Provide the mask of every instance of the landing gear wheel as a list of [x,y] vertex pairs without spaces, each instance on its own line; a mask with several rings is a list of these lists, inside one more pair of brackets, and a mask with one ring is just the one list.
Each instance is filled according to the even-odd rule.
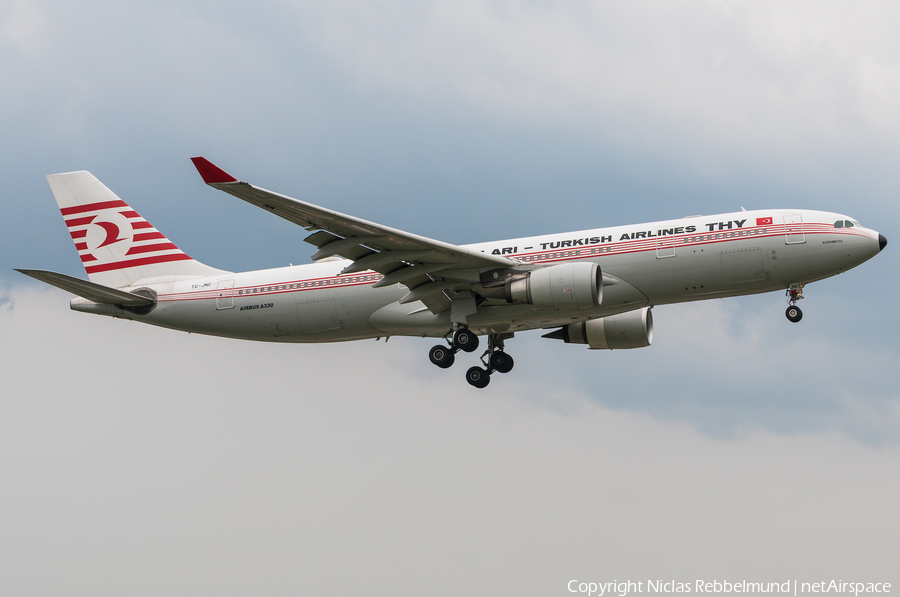
[[466,379],[469,384],[477,388],[484,388],[490,383],[490,375],[487,370],[477,366],[473,366],[467,370]]
[[800,308],[795,305],[792,305],[787,308],[785,315],[786,314],[787,319],[793,323],[799,322],[802,318],[802,312]]
[[489,362],[492,369],[498,372],[506,374],[513,369],[514,361],[512,357],[506,353],[498,350],[492,353],[490,356]]
[[477,349],[479,342],[477,335],[465,328],[460,328],[455,333],[453,337],[453,343],[455,347],[466,352],[472,352]]
[[436,345],[429,350],[429,358],[432,363],[442,368],[448,368],[454,364],[455,356],[453,350],[446,346],[440,345]]

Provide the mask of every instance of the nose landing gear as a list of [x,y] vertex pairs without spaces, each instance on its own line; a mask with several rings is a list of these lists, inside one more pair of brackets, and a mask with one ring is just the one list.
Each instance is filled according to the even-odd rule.
[[803,290],[804,284],[800,283],[792,283],[786,291],[789,305],[785,313],[788,320],[793,323],[797,323],[801,320],[803,315],[801,309],[796,304],[799,300],[803,299]]

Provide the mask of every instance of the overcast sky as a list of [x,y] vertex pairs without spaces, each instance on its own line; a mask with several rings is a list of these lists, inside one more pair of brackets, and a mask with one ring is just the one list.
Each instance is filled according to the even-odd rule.
[[[63,2],[10,0],[0,4],[0,164],[5,215],[0,221],[0,344],[4,388],[0,397],[0,594],[19,595],[399,595],[567,595],[568,580],[852,580],[899,583],[900,355],[898,325],[900,149],[900,7],[883,2],[361,2]],[[455,244],[754,208],[791,207],[845,212],[888,237],[887,250],[851,272],[807,287],[802,323],[787,323],[780,293],[656,309],[653,347],[600,353],[522,333],[507,345],[518,366],[479,393],[465,383],[460,365],[446,372],[427,363],[430,341],[411,339],[318,346],[269,345],[200,337],[69,311],[67,294],[23,278],[12,267],[43,268],[86,278],[44,176],[87,168],[195,259],[232,272],[308,262],[304,230],[204,185],[188,159],[202,154],[239,178],[328,207]]]

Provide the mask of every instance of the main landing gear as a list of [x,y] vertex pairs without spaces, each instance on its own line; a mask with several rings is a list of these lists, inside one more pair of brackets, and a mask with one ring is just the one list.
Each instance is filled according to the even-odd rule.
[[[483,388],[489,385],[491,374],[495,372],[506,373],[512,370],[514,363],[513,358],[503,351],[503,340],[513,337],[512,333],[505,334],[492,334],[488,336],[488,347],[481,358],[484,367],[473,366],[466,371],[466,379],[469,384],[477,388]],[[476,350],[479,343],[477,335],[465,328],[459,328],[454,332],[452,340],[448,342],[449,346],[437,345],[431,348],[429,352],[429,358],[437,367],[448,368],[455,362],[455,355],[458,351],[471,352]]]
[[455,353],[461,350],[467,352],[472,352],[478,348],[479,341],[477,336],[466,328],[459,328],[453,335],[453,339],[449,342],[450,346],[436,345],[429,350],[429,358],[432,363],[442,368],[448,368],[454,364],[455,360]]
[[796,304],[799,300],[803,299],[803,290],[804,284],[800,283],[795,283],[790,285],[786,292],[789,305],[785,313],[788,320],[793,323],[797,323],[801,320],[803,315],[801,309]]

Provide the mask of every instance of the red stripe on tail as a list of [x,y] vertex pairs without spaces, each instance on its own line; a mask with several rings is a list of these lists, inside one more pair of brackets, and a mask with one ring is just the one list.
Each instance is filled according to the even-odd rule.
[[112,208],[121,207],[129,207],[124,201],[118,200],[116,201],[109,201],[77,206],[62,208],[60,210],[63,216],[67,216],[86,212]]
[[94,220],[98,216],[94,215],[80,218],[74,218],[69,220],[65,220],[66,225],[70,228],[75,226],[79,226],[88,224]]
[[137,242],[156,239],[165,239],[165,237],[162,233],[158,232],[151,232],[147,233],[138,233],[133,236],[133,241]]
[[126,256],[136,254],[168,250],[177,250],[177,248],[174,244],[169,242],[170,243],[162,243],[150,245],[134,246],[127,251]]
[[111,263],[102,264],[94,266],[89,266],[85,268],[88,274],[147,265],[159,263],[186,260],[192,260],[189,256],[183,253],[164,255]]

